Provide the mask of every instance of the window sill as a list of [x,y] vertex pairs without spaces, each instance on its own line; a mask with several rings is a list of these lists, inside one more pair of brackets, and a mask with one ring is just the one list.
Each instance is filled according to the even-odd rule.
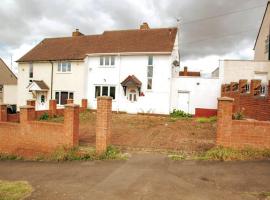
[[72,74],[72,72],[56,72],[56,74]]

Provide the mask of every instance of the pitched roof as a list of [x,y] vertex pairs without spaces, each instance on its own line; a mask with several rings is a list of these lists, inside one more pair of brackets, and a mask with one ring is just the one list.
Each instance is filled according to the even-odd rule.
[[0,85],[11,84],[17,84],[17,78],[16,76],[5,63],[0,57]]
[[177,32],[177,28],[161,28],[159,29],[152,29],[142,30],[138,29],[130,30],[106,31],[100,35],[77,36],[73,37],[51,38],[45,39],[17,61],[18,62],[40,61],[59,60],[81,60],[85,58],[86,54],[103,53],[117,53],[134,52],[138,53],[143,52],[171,52],[173,48]]
[[258,34],[257,35],[255,43],[253,50],[255,50],[255,48],[257,44],[258,39],[261,31],[264,20],[268,9],[268,7],[270,3],[270,1],[268,1],[264,14],[263,19],[262,19]]
[[133,75],[129,75],[125,80],[121,82],[122,87],[123,86],[127,86],[134,85],[138,87],[139,87],[143,84],[142,83],[137,77]]

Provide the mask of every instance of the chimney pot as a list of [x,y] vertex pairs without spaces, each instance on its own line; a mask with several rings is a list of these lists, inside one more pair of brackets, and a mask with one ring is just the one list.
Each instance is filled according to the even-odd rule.
[[150,29],[150,28],[147,22],[143,22],[142,26],[141,24],[140,26],[140,30],[146,30]]

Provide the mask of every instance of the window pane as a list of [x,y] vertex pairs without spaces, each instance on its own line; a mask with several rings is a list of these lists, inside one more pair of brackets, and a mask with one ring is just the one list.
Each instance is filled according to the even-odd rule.
[[58,72],[61,72],[61,63],[58,63]]
[[55,97],[57,105],[58,104],[60,103],[59,94],[59,92],[55,92]]
[[102,55],[100,58],[100,64],[101,66],[104,65],[104,57]]
[[100,86],[96,86],[95,89],[95,98],[99,97],[101,93],[101,87]]
[[115,98],[115,87],[110,87],[110,98],[111,96],[114,100]]
[[153,77],[153,66],[148,66],[147,75],[147,77]]
[[60,104],[63,105],[67,104],[68,94],[68,92],[61,92],[61,100]]
[[33,65],[32,62],[29,66],[29,78],[33,78]]
[[109,58],[111,57],[107,56],[105,58],[105,65],[109,65],[109,61],[110,59]]
[[73,92],[70,92],[69,95],[69,99],[74,99],[74,95]]
[[147,89],[150,89],[148,90],[152,89],[152,79],[150,78],[148,78]]
[[135,95],[134,93],[133,100],[136,101],[137,101],[136,93]]
[[68,63],[67,70],[69,72],[71,72],[71,63]]
[[102,96],[108,96],[108,86],[103,86],[102,89]]
[[62,72],[66,72],[67,70],[67,64],[66,63],[62,63]]
[[149,56],[148,59],[148,65],[152,66],[153,64],[153,56]]
[[111,64],[112,66],[115,65],[115,56],[111,56]]
[[132,101],[132,94],[129,94],[129,100]]

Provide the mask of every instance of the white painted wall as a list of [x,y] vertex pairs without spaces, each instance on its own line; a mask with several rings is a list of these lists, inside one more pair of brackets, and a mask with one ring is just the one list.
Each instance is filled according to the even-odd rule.
[[3,90],[3,103],[6,104],[17,104],[17,85],[4,85]]
[[[116,55],[115,67],[109,68],[99,66],[99,56],[89,56],[87,61],[88,71],[88,100],[90,108],[96,109],[97,103],[95,97],[95,85],[112,85],[116,86],[116,98],[113,102],[113,111],[127,111],[131,107],[135,107],[136,112],[148,113],[169,114],[170,110],[170,82],[172,74],[171,67],[171,55],[153,55],[153,88],[151,91],[147,90],[147,75],[148,55]],[[142,83],[141,93],[142,92],[146,95],[144,96],[138,97],[138,101],[134,103],[130,103],[124,95],[124,91],[120,83],[130,75],[135,75]]]
[[[57,62],[53,62],[54,67],[53,80],[53,94],[52,98],[55,99],[55,91],[67,91],[74,92],[74,101],[77,105],[81,103],[81,99],[86,97],[85,94],[85,78],[86,70],[84,62],[72,61],[71,64],[71,73],[63,73],[57,72],[57,68],[58,64]],[[29,84],[29,63],[19,63],[18,68],[18,106],[22,106],[26,104],[26,100],[33,99],[33,95],[28,91],[27,87]],[[51,74],[52,66],[50,62],[34,62],[33,65],[33,80],[43,80],[47,84],[50,89],[47,93],[46,102],[46,108],[47,110],[49,105],[48,101],[51,97]]]
[[195,114],[195,108],[217,109],[217,98],[221,96],[220,95],[221,80],[217,78],[212,78],[192,77],[181,77],[177,78],[173,78],[172,100],[171,105],[172,110],[175,109],[182,109],[178,107],[178,100],[179,102],[178,96],[178,92],[180,91],[184,92],[184,91],[189,93],[190,94],[189,105],[189,113],[191,114]]
[[241,79],[245,79],[249,80],[258,78],[257,74],[263,73],[266,74],[268,80],[270,80],[270,62],[268,61],[238,60],[223,60],[225,61],[220,61],[220,76],[222,80],[222,83],[238,82]]

